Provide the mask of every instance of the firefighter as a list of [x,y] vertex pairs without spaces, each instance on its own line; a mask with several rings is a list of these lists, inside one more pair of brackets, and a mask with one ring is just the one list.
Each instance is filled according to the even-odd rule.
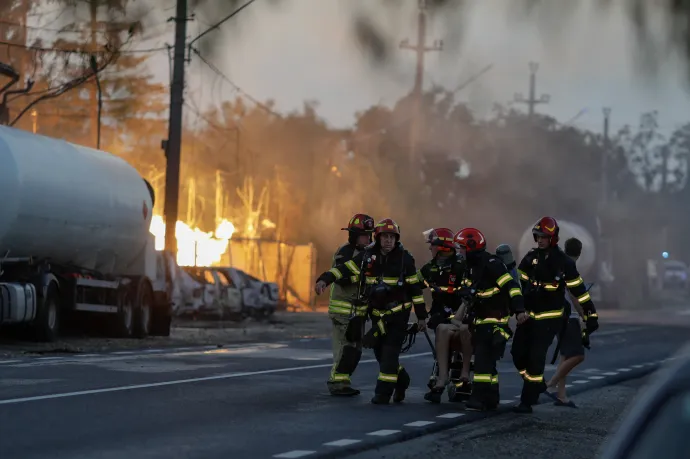
[[341,279],[356,280],[368,307],[368,314],[372,321],[372,327],[364,336],[364,347],[373,349],[380,368],[374,396],[370,402],[377,404],[388,404],[392,396],[395,403],[403,402],[410,381],[409,373],[399,364],[399,356],[403,345],[408,335],[408,322],[411,310],[414,305],[418,330],[423,331],[426,327],[427,312],[413,256],[400,244],[400,229],[392,219],[384,219],[376,225],[374,234],[375,242],[369,246],[352,260],[338,265],[318,277],[315,288],[316,294],[321,294],[329,284]]
[[[329,316],[333,325],[332,332],[333,365],[327,385],[332,396],[350,396],[359,395],[360,391],[351,387],[351,376],[358,364],[362,353],[362,342],[366,313],[366,306],[359,306],[352,303],[357,294],[357,284],[350,282],[344,283],[337,281],[331,284],[329,304]],[[374,219],[367,214],[356,214],[350,220],[347,227],[342,229],[348,232],[348,242],[340,247],[333,256],[332,267],[350,261],[370,243],[374,229]]]
[[466,405],[466,409],[480,411],[496,409],[499,403],[499,387],[497,363],[503,356],[507,342],[512,334],[508,324],[511,314],[516,316],[518,328],[527,321],[528,317],[525,311],[523,298],[518,282],[511,275],[499,257],[486,251],[486,237],[476,228],[465,228],[458,232],[454,239],[460,253],[467,261],[466,279],[470,289],[470,313],[474,316],[472,333],[475,358],[472,394]]
[[544,380],[544,372],[548,350],[562,323],[564,311],[564,289],[568,289],[578,301],[585,315],[586,328],[589,333],[594,332],[598,327],[598,318],[595,307],[573,260],[564,253],[558,245],[559,237],[559,227],[555,219],[547,216],[540,219],[533,228],[532,233],[537,246],[526,254],[518,266],[518,270],[525,299],[525,303],[530,319],[524,326],[518,327],[514,338],[511,352],[515,366],[522,376],[523,384],[520,403],[514,410],[519,413],[532,413],[532,408],[538,401],[539,395],[547,390]]
[[469,384],[470,368],[472,352],[471,339],[468,325],[451,321],[461,306],[461,298],[457,294],[464,276],[465,266],[464,260],[457,256],[453,241],[454,232],[447,228],[428,229],[424,234],[433,258],[419,270],[418,275],[422,288],[429,286],[432,290],[432,305],[430,311],[430,317],[427,326],[435,331],[435,347],[439,374],[434,387],[425,395],[425,399],[436,402],[440,401],[440,396],[448,382],[450,354],[452,350],[460,351],[463,355],[463,362],[460,378],[465,392],[470,393]]

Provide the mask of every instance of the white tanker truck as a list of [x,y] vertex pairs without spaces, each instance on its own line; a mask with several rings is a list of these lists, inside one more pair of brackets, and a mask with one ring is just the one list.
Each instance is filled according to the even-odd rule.
[[[612,286],[613,278],[610,267],[611,263],[602,252],[601,248],[597,246],[597,241],[587,229],[576,223],[564,220],[557,219],[560,228],[559,235],[559,243],[562,248],[567,239],[573,237],[578,238],[582,243],[583,247],[582,254],[577,263],[578,271],[586,282],[595,282],[594,286],[590,292],[595,303],[606,303],[612,305],[617,302],[613,294],[614,290]],[[524,232],[519,242],[519,261],[528,251],[536,246],[532,232],[533,226],[529,226]]]
[[50,342],[59,335],[61,320],[74,315],[101,315],[119,337],[155,335],[168,335],[170,330],[171,306],[166,295],[154,291],[152,282],[158,275],[158,259],[153,236],[149,232],[155,195],[151,186],[124,160],[105,152],[3,126],[0,128],[0,324],[29,324],[37,339]]

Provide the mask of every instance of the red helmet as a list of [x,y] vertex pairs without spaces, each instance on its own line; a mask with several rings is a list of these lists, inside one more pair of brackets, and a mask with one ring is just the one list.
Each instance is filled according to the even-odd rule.
[[355,214],[351,219],[348,224],[347,228],[342,228],[342,230],[348,231],[352,233],[363,234],[368,234],[374,232],[374,221],[372,217],[368,215],[364,214]]
[[450,251],[456,249],[453,242],[454,238],[454,232],[447,228],[436,228],[434,229],[430,229],[424,232],[423,233],[426,242],[434,246],[438,246],[441,251]]
[[552,217],[545,216],[541,218],[535,225],[532,230],[535,243],[538,236],[546,237],[550,238],[550,246],[554,247],[558,244],[559,238],[559,227],[556,220]]
[[395,221],[389,218],[387,218],[378,222],[375,229],[374,237],[378,238],[380,234],[387,233],[391,233],[396,235],[396,240],[399,240],[400,236],[400,231],[399,227]]
[[486,239],[482,232],[474,228],[464,228],[457,233],[454,238],[454,242],[457,246],[466,248],[467,253],[478,252],[486,249]]

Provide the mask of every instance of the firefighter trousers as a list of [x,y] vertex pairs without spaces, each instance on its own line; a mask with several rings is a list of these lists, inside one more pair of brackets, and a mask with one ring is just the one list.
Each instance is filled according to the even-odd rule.
[[408,388],[410,383],[410,376],[399,362],[402,347],[407,336],[407,325],[410,314],[409,309],[387,316],[385,327],[386,332],[379,337],[376,344],[373,349],[377,361],[379,365],[379,374],[375,390],[375,394],[390,397],[396,389],[400,390],[404,390]]
[[506,325],[500,325],[488,323],[474,325],[472,341],[475,356],[472,393],[470,399],[476,404],[480,404],[489,409],[497,407],[499,403],[499,382],[497,366],[497,361],[503,357],[510,332]]
[[[360,360],[362,353],[362,341],[349,341],[347,337],[347,329],[350,321],[347,315],[328,312],[333,326],[331,339],[332,338],[333,365],[327,384],[330,390],[335,390],[350,386],[351,382],[351,376],[354,372]],[[364,320],[361,324],[362,331],[358,336],[363,336],[364,332]]]
[[544,373],[548,350],[561,326],[562,320],[559,316],[558,318],[540,319],[531,318],[523,324],[517,327],[514,337],[511,351],[513,362],[523,379],[523,386],[521,396],[521,404],[532,405],[537,404],[540,394],[547,390],[544,380]]

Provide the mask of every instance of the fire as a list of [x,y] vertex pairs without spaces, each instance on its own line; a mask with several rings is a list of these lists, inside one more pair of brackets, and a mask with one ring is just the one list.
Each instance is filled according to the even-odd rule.
[[[206,233],[197,228],[192,228],[180,220],[176,222],[176,237],[178,246],[177,263],[181,266],[211,266],[215,263],[220,262],[222,255],[226,252],[229,242],[235,231],[234,225],[229,220],[222,220],[216,229],[215,233]],[[163,250],[165,237],[165,222],[161,216],[154,215],[151,222],[150,231],[154,236],[156,250]]]

